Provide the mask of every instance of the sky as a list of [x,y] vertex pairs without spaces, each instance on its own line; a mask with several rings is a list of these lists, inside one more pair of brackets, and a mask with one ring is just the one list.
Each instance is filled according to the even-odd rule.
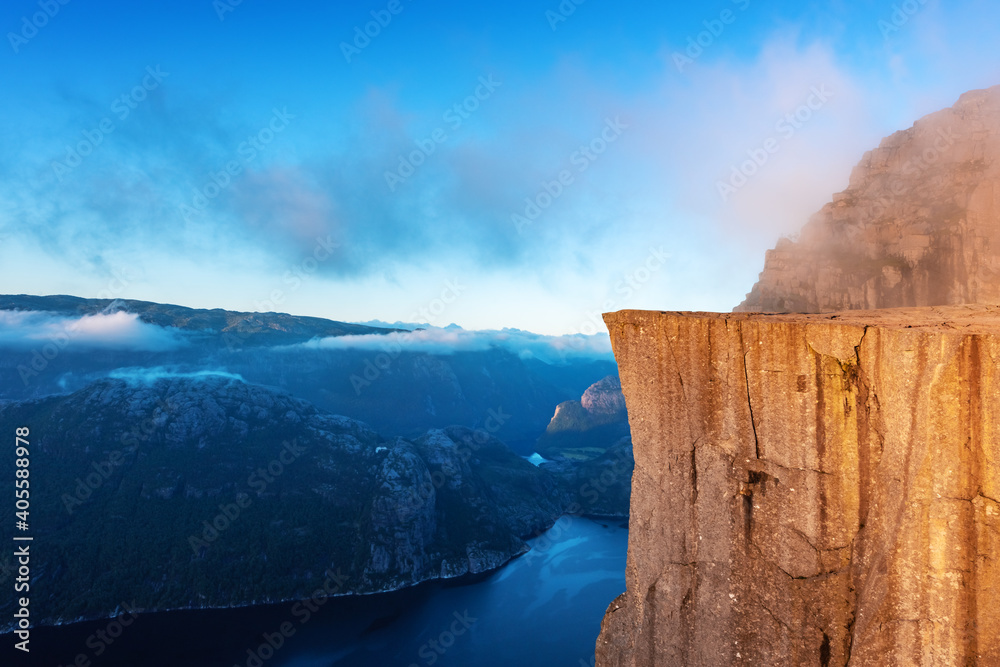
[[150,300],[197,307],[286,312],[350,321],[416,322],[479,329],[517,328],[549,335],[599,332],[601,312],[630,308],[729,311],[743,299],[762,269],[764,253],[846,187],[852,167],[884,137],[953,102],[965,91],[1000,84],[996,45],[1000,6],[984,1],[824,2],[734,0],[694,3],[581,0],[490,3],[377,0],[363,2],[4,0],[0,13],[0,292]]

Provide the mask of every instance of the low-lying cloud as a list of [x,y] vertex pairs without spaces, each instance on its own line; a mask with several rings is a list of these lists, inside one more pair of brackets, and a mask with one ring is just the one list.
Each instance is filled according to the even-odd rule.
[[222,370],[203,370],[186,372],[161,366],[148,368],[138,367],[119,368],[109,373],[108,377],[112,379],[120,379],[132,384],[151,384],[159,380],[168,379],[184,379],[203,380],[213,378],[224,378],[237,381],[242,383],[246,383],[245,379],[239,374],[230,373]]
[[318,350],[368,350],[382,352],[404,352],[449,355],[461,352],[486,351],[492,349],[504,349],[524,359],[534,358],[547,363],[562,363],[573,360],[590,359],[614,360],[608,334],[588,335],[579,334],[555,336],[537,334],[517,329],[489,330],[466,330],[453,325],[446,328],[431,327],[407,332],[397,332],[384,335],[357,335],[322,338],[291,346],[279,348],[285,350],[313,349]]
[[178,331],[142,322],[136,314],[124,312],[104,313],[73,318],[42,311],[0,311],[0,347],[23,349],[55,344],[56,348],[105,349],[120,349],[136,351],[163,351],[176,349],[188,343]]

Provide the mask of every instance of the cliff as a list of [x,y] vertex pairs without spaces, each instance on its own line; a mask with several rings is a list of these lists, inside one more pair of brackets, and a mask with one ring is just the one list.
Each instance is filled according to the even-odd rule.
[[636,459],[632,493],[626,592],[609,606],[597,646],[598,666],[705,665],[1000,665],[1000,523],[1000,307],[970,306],[847,312],[828,315],[709,314],[626,311],[606,315],[627,403]]
[[1000,86],[964,93],[955,106],[919,119],[912,127],[884,139],[878,148],[865,154],[852,173],[847,190],[837,194],[806,225],[795,242],[783,238],[767,255],[759,281],[736,311],[781,312],[809,312],[975,303],[1000,304]]

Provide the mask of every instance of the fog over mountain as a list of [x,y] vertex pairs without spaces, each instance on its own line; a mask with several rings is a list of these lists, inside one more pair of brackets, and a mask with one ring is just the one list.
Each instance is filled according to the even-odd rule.
[[547,363],[564,363],[571,359],[613,360],[608,334],[547,336],[515,329],[468,331],[455,325],[445,328],[415,325],[409,332],[394,332],[382,334],[350,335],[315,339],[293,346],[299,348],[313,349],[366,350],[383,351],[390,349],[441,355],[448,355],[463,351],[484,351],[497,348],[507,350],[523,358],[535,358]]
[[180,348],[190,342],[174,328],[167,328],[144,322],[136,314],[118,311],[73,317],[48,311],[1,310],[0,315],[0,346],[15,348],[30,348],[50,343],[65,347],[70,345],[82,349],[114,349],[144,351],[162,351]]
[[[94,665],[95,667],[441,667],[841,664],[863,631],[971,634],[972,622],[983,637],[950,662],[989,662],[986,639],[1000,634],[983,600],[967,606],[969,623],[950,610],[822,615],[824,593],[774,598],[831,584],[897,612],[927,581],[881,594],[895,574],[864,537],[884,528],[849,504],[891,510],[886,500],[926,499],[940,506],[973,498],[968,489],[911,496],[892,457],[913,450],[906,466],[926,459],[896,417],[925,407],[926,331],[870,332],[863,343],[825,319],[787,326],[791,357],[767,330],[778,313],[972,302],[1000,308],[1000,3],[985,0],[883,0],[879,2],[278,2],[277,0],[12,0],[0,3],[0,428],[17,456],[0,457],[0,521],[31,542],[30,577],[0,550],[0,664]],[[929,416],[934,424],[991,422],[978,402],[991,377],[988,353],[971,331],[946,333],[960,347],[953,401]],[[978,576],[977,592],[1000,588],[984,584],[972,523],[945,543],[924,529],[894,532],[960,558],[933,595]],[[92,645],[130,601],[147,611],[118,641]],[[328,613],[293,638],[280,617],[321,600]],[[959,464],[910,481],[939,485]],[[996,457],[975,461],[969,479],[987,474]],[[956,455],[977,450],[952,428]],[[896,657],[869,643],[875,663]]]
[[518,330],[484,331],[429,327],[413,331],[374,327],[278,313],[244,313],[220,310],[203,310],[131,300],[20,296],[0,296],[0,347],[8,351],[0,356],[0,398],[18,400],[76,391],[100,379],[131,378],[198,377],[207,373],[285,389],[330,411],[368,421],[384,434],[415,437],[430,428],[481,424],[493,410],[509,415],[496,434],[517,450],[529,455],[558,402],[578,397],[591,383],[615,371],[606,336],[542,336]]

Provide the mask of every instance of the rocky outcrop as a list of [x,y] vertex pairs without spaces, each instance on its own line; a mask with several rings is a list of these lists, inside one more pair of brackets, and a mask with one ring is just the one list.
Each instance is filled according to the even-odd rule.
[[608,608],[597,645],[598,666],[835,665],[1000,665],[1000,507],[1000,307],[973,306],[851,312],[827,315],[750,315],[625,311],[606,315],[627,401],[635,453],[626,591]]
[[536,451],[550,459],[539,466],[553,475],[580,513],[592,516],[623,518],[628,516],[629,510],[632,471],[634,466],[625,400],[618,375],[606,377],[588,387],[579,400],[566,401],[559,404],[545,432],[536,442]]
[[812,312],[971,303],[1000,304],[1000,86],[964,93],[955,106],[920,119],[910,128],[884,139],[878,148],[865,154],[851,175],[849,185],[808,222],[795,242],[783,238],[768,254],[759,281],[736,310],[750,312]]
[[[436,490],[426,463],[416,452],[410,443],[400,439],[388,451],[378,473],[367,527],[368,531],[369,562],[364,574],[367,581],[379,581],[389,577],[396,579],[395,585],[411,585],[426,579],[433,564],[440,571],[440,562],[433,562],[427,551],[437,531]],[[420,502],[413,502],[415,489],[426,489]]]
[[592,419],[598,422],[617,421],[627,417],[625,400],[622,392],[620,380],[617,376],[608,376],[590,386],[583,394],[580,401],[581,406],[590,414]]
[[622,438],[628,436],[627,411],[619,377],[608,376],[588,387],[579,400],[569,400],[558,404],[545,432],[538,440],[534,448],[546,458],[586,460],[599,456]]

